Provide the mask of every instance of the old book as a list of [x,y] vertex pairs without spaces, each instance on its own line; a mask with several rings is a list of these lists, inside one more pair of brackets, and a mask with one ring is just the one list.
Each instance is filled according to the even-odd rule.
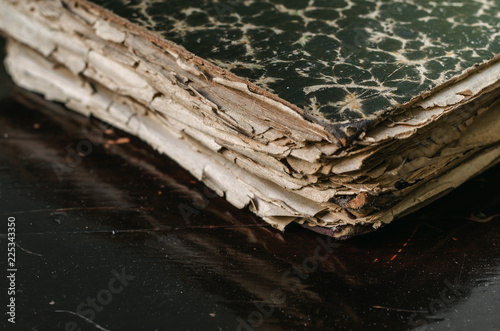
[[191,0],[175,1],[0,0],[0,30],[8,39],[6,67],[17,85],[42,94],[86,116],[93,116],[141,138],[176,161],[235,206],[249,209],[282,231],[291,222],[337,238],[344,238],[374,230],[432,201],[498,162],[500,158],[500,29],[497,3],[477,0],[455,2],[415,1],[324,0],[220,1]]

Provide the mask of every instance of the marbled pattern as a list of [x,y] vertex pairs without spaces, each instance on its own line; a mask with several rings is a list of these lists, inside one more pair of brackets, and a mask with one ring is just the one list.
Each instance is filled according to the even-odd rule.
[[500,0],[431,1],[427,0],[379,1],[365,0],[281,0],[265,1],[243,0],[224,0],[217,2],[206,0],[91,0],[96,3],[182,46],[199,56],[219,65],[319,117],[333,122],[354,121],[373,118],[409,101],[412,97],[430,89],[463,72],[475,64],[488,60],[500,51]]

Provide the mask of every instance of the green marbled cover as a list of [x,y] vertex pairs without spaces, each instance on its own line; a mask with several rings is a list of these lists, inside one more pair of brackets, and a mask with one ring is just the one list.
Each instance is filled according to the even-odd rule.
[[269,1],[235,0],[208,1],[203,0],[91,0],[107,9],[184,47],[193,53],[238,75],[319,117],[333,122],[370,120],[463,72],[474,65],[490,59],[500,51],[500,0],[431,1],[427,0],[394,1],[378,0],[276,0]]

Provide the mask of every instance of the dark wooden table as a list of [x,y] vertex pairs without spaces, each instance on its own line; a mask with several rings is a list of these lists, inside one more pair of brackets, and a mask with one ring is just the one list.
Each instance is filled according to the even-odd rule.
[[[47,103],[35,95],[14,89],[3,71],[0,81],[0,203],[2,266],[7,262],[7,219],[16,218],[16,325],[7,322],[7,315],[2,318],[1,325],[8,330],[205,330],[407,330],[420,326],[420,330],[500,330],[500,197],[499,193],[500,167],[494,168],[426,208],[376,233],[338,243],[296,226],[282,234],[246,211],[236,209],[207,189],[167,157],[160,155],[140,141],[94,120],[81,117],[56,104]],[[7,302],[7,284],[2,276],[3,310]]]

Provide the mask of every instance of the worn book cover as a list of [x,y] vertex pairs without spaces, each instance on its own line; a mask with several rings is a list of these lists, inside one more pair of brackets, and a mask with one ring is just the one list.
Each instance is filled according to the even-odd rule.
[[6,67],[15,82],[22,87],[40,94],[86,116],[93,116],[139,137],[176,161],[209,187],[239,208],[247,208],[281,230],[293,222],[337,238],[345,238],[374,230],[436,199],[498,162],[500,158],[500,5],[497,1],[467,0],[458,2],[361,0],[274,0],[264,1],[146,0],[142,1],[66,0],[0,0],[0,31],[8,39]]

